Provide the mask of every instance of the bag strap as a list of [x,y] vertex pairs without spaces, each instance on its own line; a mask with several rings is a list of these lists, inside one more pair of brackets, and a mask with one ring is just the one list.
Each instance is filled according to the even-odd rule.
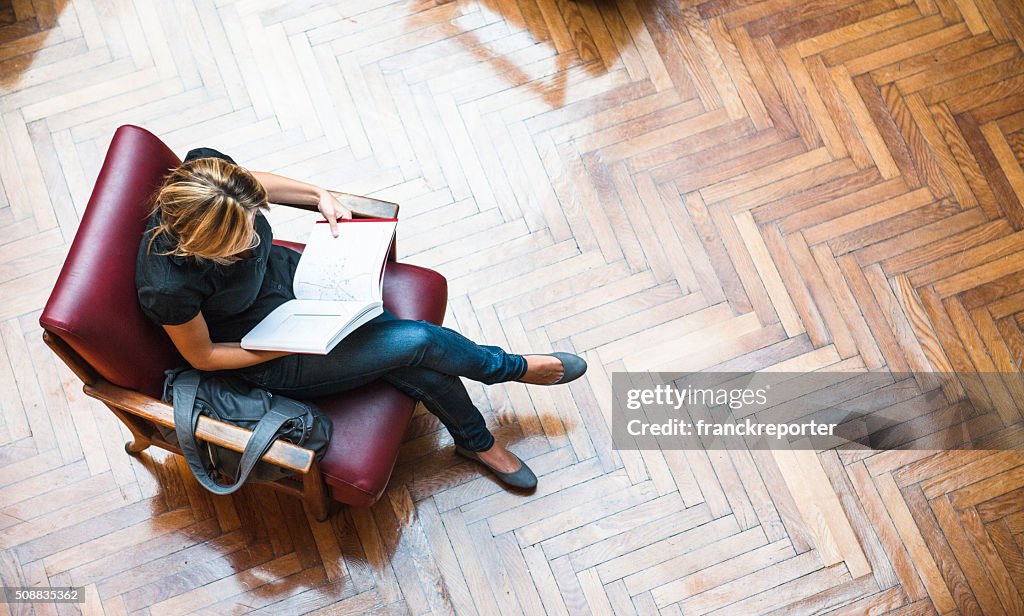
[[277,438],[279,430],[286,421],[305,415],[305,408],[296,402],[286,398],[278,398],[280,408],[271,408],[270,402],[271,394],[262,390],[264,406],[268,409],[253,431],[244,448],[239,465],[238,476],[231,485],[216,483],[199,454],[199,447],[195,437],[200,412],[195,406],[201,374],[193,369],[180,374],[175,378],[173,401],[175,428],[181,450],[194,476],[205,488],[214,493],[223,495],[235,492],[245,483],[253,469]]
[[279,436],[279,432],[284,423],[292,419],[304,416],[307,410],[297,402],[287,399],[279,398],[278,408],[270,408],[269,393],[264,391],[268,411],[259,421],[247,443],[242,455],[239,465],[239,476],[231,491],[237,490],[248,478],[250,474]]

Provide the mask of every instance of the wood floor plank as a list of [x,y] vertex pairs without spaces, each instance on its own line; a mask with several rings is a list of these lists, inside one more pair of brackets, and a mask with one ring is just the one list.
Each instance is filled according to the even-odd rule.
[[932,557],[905,501],[889,475],[880,475],[876,480],[876,485],[880,495],[893,516],[893,521],[899,531],[915,565],[919,569],[922,581],[937,609],[943,613],[955,609],[953,598]]

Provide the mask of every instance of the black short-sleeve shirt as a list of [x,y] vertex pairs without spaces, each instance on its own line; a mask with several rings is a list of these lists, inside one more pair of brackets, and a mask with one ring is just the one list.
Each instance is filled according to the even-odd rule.
[[[300,254],[287,248],[272,245],[272,229],[261,211],[256,214],[254,225],[261,240],[251,257],[226,265],[192,257],[158,254],[170,250],[170,241],[162,235],[153,242],[152,250],[147,250],[152,229],[159,224],[160,215],[158,211],[149,220],[138,250],[135,281],[140,305],[145,315],[159,325],[178,325],[189,321],[202,311],[212,342],[236,342],[279,305],[294,298],[291,285]],[[206,157],[218,157],[234,164],[233,159],[211,148],[196,148],[187,154],[184,162]]]

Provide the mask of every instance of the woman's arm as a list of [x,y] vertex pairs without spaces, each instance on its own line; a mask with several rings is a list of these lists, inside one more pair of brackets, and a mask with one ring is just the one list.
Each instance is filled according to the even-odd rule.
[[165,330],[180,353],[193,368],[204,371],[224,370],[251,366],[290,354],[282,351],[252,351],[241,348],[239,343],[213,343],[210,338],[208,328],[201,312],[191,320],[183,324],[174,326],[164,325]]
[[323,216],[329,222],[333,236],[338,236],[337,218],[352,219],[352,212],[346,208],[327,190],[316,186],[267,172],[250,172],[266,190],[268,194],[269,201],[277,203],[286,203],[310,205],[316,205]]

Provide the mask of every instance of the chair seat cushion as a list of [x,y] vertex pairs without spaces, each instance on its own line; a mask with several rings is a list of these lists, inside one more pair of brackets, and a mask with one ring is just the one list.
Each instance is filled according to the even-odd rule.
[[407,427],[415,409],[416,401],[381,379],[339,395],[312,399],[331,419],[333,426],[333,435],[321,463],[321,471],[334,499],[355,506],[370,507],[380,496],[388,484]]
[[[370,506],[379,498],[388,483],[406,430],[417,401],[380,379],[362,386],[336,395],[312,399],[331,419],[333,424],[333,437],[321,462],[321,470],[335,500],[357,506]],[[410,264],[388,262],[384,277],[384,305],[401,319],[425,320],[442,325],[447,301],[447,283],[443,276],[431,270]],[[301,251],[302,244],[274,240],[278,244]]]

